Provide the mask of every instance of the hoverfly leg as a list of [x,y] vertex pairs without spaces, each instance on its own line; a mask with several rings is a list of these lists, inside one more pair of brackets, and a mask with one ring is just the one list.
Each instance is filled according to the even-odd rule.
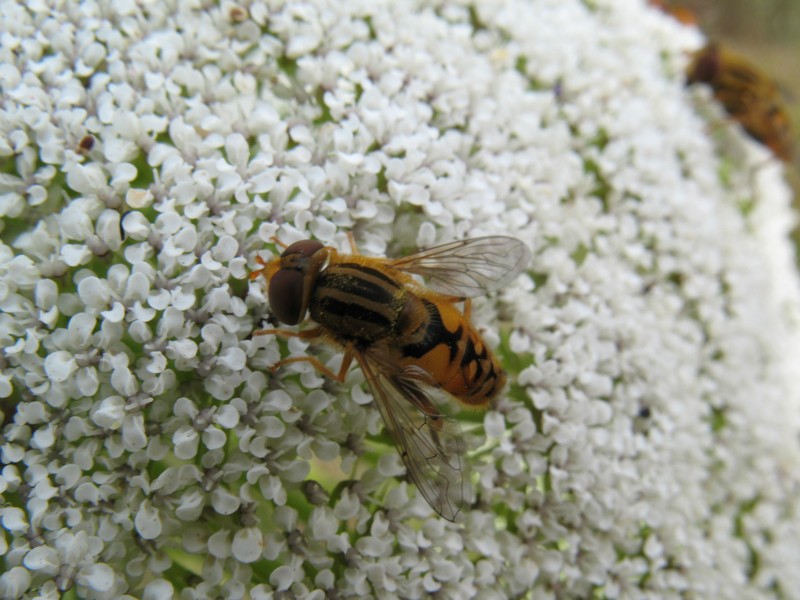
[[273,236],[269,239],[278,246],[283,249],[287,249],[288,245],[279,240],[276,236]]
[[351,249],[351,253],[355,255],[358,255],[359,253],[357,249],[355,238],[351,230],[346,232],[349,244]]
[[287,338],[290,337],[295,337],[308,340],[318,338],[323,335],[321,328],[315,328],[301,331],[294,331],[279,329],[265,329],[253,331],[251,335],[255,336],[268,335],[276,335]]
[[345,353],[338,375],[331,370],[315,357],[309,356],[294,357],[281,360],[273,365],[270,369],[273,373],[281,367],[288,364],[304,362],[310,363],[313,367],[323,375],[339,383],[343,383],[347,372],[353,360],[353,354],[349,352]]

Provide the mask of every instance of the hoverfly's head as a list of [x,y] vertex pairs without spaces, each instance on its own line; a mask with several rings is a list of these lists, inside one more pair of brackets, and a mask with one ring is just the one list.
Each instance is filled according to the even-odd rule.
[[269,304],[273,313],[278,320],[288,325],[296,325],[304,319],[312,289],[317,277],[327,258],[323,244],[314,240],[302,240],[289,245],[279,257],[266,263],[257,258],[264,268],[251,273],[251,279],[263,275],[267,279]]
[[687,70],[687,84],[701,83],[712,84],[716,81],[720,74],[722,67],[722,59],[719,46],[714,43],[712,43],[696,52]]

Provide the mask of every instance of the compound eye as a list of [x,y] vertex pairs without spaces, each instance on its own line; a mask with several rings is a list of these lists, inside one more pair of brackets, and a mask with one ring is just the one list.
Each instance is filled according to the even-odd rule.
[[304,281],[304,274],[299,271],[287,269],[281,269],[274,274],[269,283],[268,296],[270,306],[273,313],[278,320],[288,325],[297,325],[304,317],[302,304]]
[[317,240],[301,240],[290,245],[285,249],[281,256],[284,257],[294,254],[299,254],[305,257],[310,257],[325,246]]

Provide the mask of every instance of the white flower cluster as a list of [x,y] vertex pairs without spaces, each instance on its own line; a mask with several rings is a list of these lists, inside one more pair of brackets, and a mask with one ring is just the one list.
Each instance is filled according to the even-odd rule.
[[[89,598],[419,597],[430,592],[445,597],[761,598],[793,596],[800,587],[800,384],[796,378],[800,297],[785,233],[792,221],[779,165],[722,119],[712,124],[697,116],[712,101],[684,89],[682,71],[700,36],[635,0],[495,0],[416,2],[409,0],[260,0],[211,4],[84,0],[79,3],[0,1],[0,401],[4,422],[0,435],[0,598],[55,598],[68,589]],[[262,281],[247,283],[256,253],[274,252],[273,235],[285,242],[311,237],[344,248],[350,230],[368,255],[493,233],[517,236],[534,250],[531,268],[498,297],[477,302],[472,315],[509,370],[509,390],[473,436],[487,442],[470,457],[477,495],[461,524],[440,520],[408,482],[357,368],[338,386],[302,364],[268,371],[283,356],[313,352],[333,368],[339,359],[301,341],[249,336],[269,317]],[[722,130],[727,143],[718,149],[708,135]]]

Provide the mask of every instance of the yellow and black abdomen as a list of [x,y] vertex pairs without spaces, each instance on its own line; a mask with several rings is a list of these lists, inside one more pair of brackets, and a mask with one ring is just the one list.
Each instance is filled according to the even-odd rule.
[[317,279],[309,305],[309,312],[312,319],[333,332],[340,341],[352,341],[364,346],[396,335],[399,320],[403,312],[409,292],[402,285],[379,270],[363,264],[354,262],[333,264],[322,271]]
[[506,378],[501,366],[477,332],[452,303],[444,301],[435,302],[429,299],[422,298],[428,314],[428,323],[413,338],[400,347],[402,366],[419,366],[432,376],[436,382],[466,406],[476,408],[486,408],[505,385]]

